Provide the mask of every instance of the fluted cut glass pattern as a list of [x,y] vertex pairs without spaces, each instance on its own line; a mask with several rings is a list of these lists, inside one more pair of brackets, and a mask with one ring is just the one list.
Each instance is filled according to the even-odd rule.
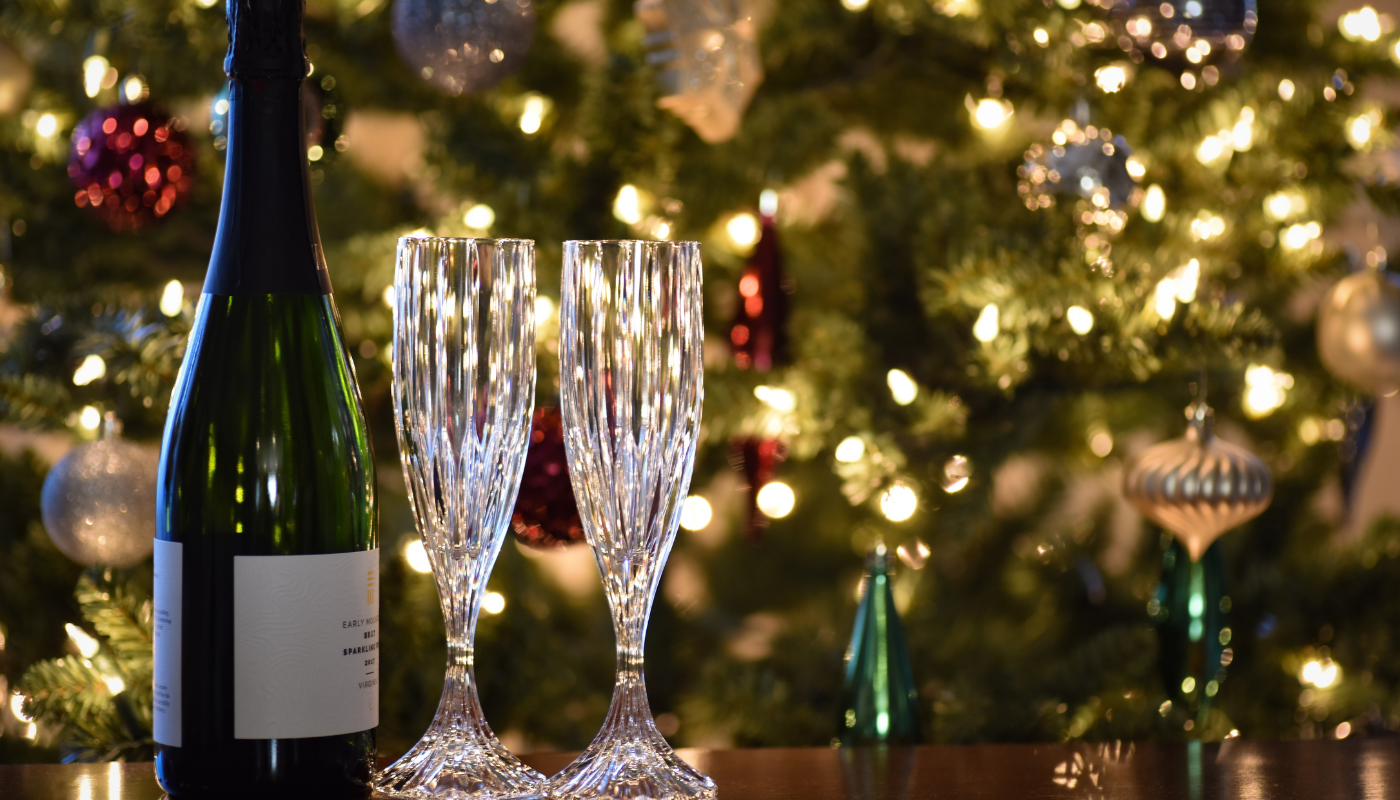
[[579,758],[545,785],[545,797],[574,800],[613,798],[713,798],[714,782],[679,759],[654,726],[643,679],[643,648],[648,619],[663,567],[675,537],[691,477],[699,432],[703,386],[701,291],[702,270],[697,242],[571,241],[565,243],[560,338],[560,381],[568,463],[587,539],[593,549],[613,617],[618,656],[617,681],[611,706],[600,734]]
[[409,499],[438,587],[447,632],[449,658],[442,698],[431,727],[406,755],[375,778],[376,790],[390,796],[417,798],[509,798],[535,793],[543,777],[519,762],[499,742],[486,723],[478,699],[473,668],[474,631],[490,571],[502,546],[522,473],[535,395],[535,276],[533,242],[526,240],[408,238],[399,240],[394,289],[393,385],[396,426]]

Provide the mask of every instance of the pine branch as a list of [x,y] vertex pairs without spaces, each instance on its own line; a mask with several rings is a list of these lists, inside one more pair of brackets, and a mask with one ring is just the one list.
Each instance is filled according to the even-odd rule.
[[150,675],[153,668],[153,634],[151,601],[133,586],[117,584],[107,588],[99,587],[89,574],[85,574],[79,581],[75,594],[81,605],[83,615],[106,640],[106,644],[122,671],[133,678]]

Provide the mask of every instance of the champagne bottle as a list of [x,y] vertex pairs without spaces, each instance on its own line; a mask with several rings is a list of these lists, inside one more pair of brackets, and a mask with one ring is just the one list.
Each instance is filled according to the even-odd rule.
[[332,299],[309,189],[300,85],[308,72],[302,29],[303,0],[226,0],[230,42],[225,68],[231,82],[227,160],[222,206],[209,269],[167,420],[160,465],[155,553],[155,709],[156,773],[161,786],[173,796],[360,798],[369,795],[378,720],[378,532],[372,452],[356,383]]

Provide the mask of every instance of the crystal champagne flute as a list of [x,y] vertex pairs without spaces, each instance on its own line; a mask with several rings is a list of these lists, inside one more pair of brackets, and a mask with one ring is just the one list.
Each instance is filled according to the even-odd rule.
[[409,499],[437,584],[447,632],[449,657],[442,697],[432,726],[409,752],[375,778],[377,791],[393,797],[494,799],[530,794],[544,778],[524,765],[502,746],[485,721],[478,699],[473,666],[473,636],[489,574],[503,544],[522,473],[534,398],[535,370],[535,268],[533,241],[405,237],[399,240],[394,287],[393,395],[397,433]]
[[565,243],[560,338],[560,378],[567,458],[587,540],[592,546],[614,621],[618,660],[615,692],[603,729],[582,755],[544,786],[544,797],[574,800],[613,798],[714,798],[715,784],[676,756],[653,722],[643,679],[644,636],[661,573],[677,532],[682,504],[688,492],[699,434],[703,388],[701,262],[696,242],[570,241]]

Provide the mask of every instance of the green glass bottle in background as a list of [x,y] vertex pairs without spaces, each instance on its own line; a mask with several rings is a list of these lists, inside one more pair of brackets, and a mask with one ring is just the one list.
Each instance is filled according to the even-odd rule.
[[865,576],[850,645],[846,657],[840,740],[844,746],[875,744],[916,744],[920,739],[917,700],[912,671],[901,623],[894,602],[890,579],[888,550],[878,543],[867,555]]
[[356,382],[333,304],[309,190],[300,88],[306,73],[300,0],[228,0],[230,101],[227,168],[220,219],[208,274],[167,420],[159,475],[155,563],[155,708],[156,774],[162,786],[174,797],[363,797],[369,794],[378,720],[378,538],[373,458]]
[[1152,609],[1159,642],[1160,671],[1166,693],[1178,717],[1195,721],[1192,728],[1203,723],[1226,675],[1226,670],[1234,655],[1230,645],[1232,634],[1225,621],[1230,602],[1225,592],[1223,560],[1219,540],[1211,545],[1197,562],[1192,562],[1185,547],[1173,538],[1164,550],[1162,576]]

